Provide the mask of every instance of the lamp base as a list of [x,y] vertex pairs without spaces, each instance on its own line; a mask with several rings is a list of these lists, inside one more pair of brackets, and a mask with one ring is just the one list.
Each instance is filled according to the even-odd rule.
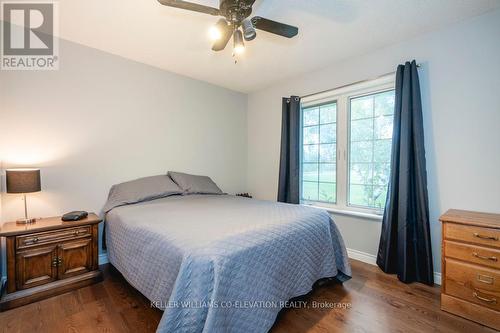
[[32,224],[36,222],[38,220],[35,218],[22,218],[24,219],[20,219],[16,220],[16,224]]

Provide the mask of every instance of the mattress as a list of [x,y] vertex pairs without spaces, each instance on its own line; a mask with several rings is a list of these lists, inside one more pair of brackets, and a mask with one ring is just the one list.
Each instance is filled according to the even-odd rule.
[[179,195],[136,204],[118,207],[107,213],[106,220],[107,251],[110,262],[123,274],[127,281],[164,312],[157,332],[267,332],[272,326],[278,313],[291,298],[308,293],[316,280],[336,276],[340,281],[349,278],[351,270],[343,240],[334,222],[326,211],[303,206],[263,201],[227,195]]

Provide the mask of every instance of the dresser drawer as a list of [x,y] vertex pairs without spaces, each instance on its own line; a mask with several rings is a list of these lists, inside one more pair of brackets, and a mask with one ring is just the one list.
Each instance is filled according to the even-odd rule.
[[448,240],[454,240],[467,242],[481,245],[485,245],[493,247],[500,248],[500,230],[498,229],[485,228],[481,227],[458,224],[452,223],[445,223],[444,232],[444,238]]
[[445,241],[444,243],[445,253],[446,257],[454,258],[460,260],[479,264],[498,269],[500,269],[500,250],[498,250],[481,246],[462,243],[460,243],[453,241]]
[[500,309],[500,271],[483,267],[477,265],[459,262],[452,259],[445,258],[445,269],[446,273],[445,280],[445,293],[452,296],[499,311]]
[[62,230],[43,232],[30,234],[16,237],[16,249],[22,249],[50,243],[63,241],[81,238],[91,236],[91,226],[78,226],[80,227],[61,229]]

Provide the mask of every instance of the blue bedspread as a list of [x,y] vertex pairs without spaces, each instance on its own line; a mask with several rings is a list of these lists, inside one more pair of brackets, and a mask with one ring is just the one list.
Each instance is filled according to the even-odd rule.
[[307,207],[222,195],[191,195],[170,197],[149,202],[115,208],[107,216],[107,231],[108,254],[110,261],[131,284],[151,300],[152,304],[165,310],[157,332],[267,332],[273,324],[278,313],[291,298],[308,293],[315,281],[322,278],[340,276],[344,278],[352,274],[342,238],[334,222],[326,211]]

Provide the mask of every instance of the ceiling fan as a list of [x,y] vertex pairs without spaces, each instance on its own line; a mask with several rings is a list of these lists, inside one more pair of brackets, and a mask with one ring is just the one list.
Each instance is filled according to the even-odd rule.
[[163,5],[222,17],[210,30],[210,34],[214,42],[212,50],[217,51],[224,50],[232,36],[233,38],[233,55],[241,54],[245,51],[244,41],[250,41],[256,38],[256,29],[261,30],[288,38],[292,38],[298,34],[298,28],[293,26],[256,16],[249,18],[252,12],[252,6],[256,0],[220,0],[218,8],[203,5],[181,0],[157,0]]

